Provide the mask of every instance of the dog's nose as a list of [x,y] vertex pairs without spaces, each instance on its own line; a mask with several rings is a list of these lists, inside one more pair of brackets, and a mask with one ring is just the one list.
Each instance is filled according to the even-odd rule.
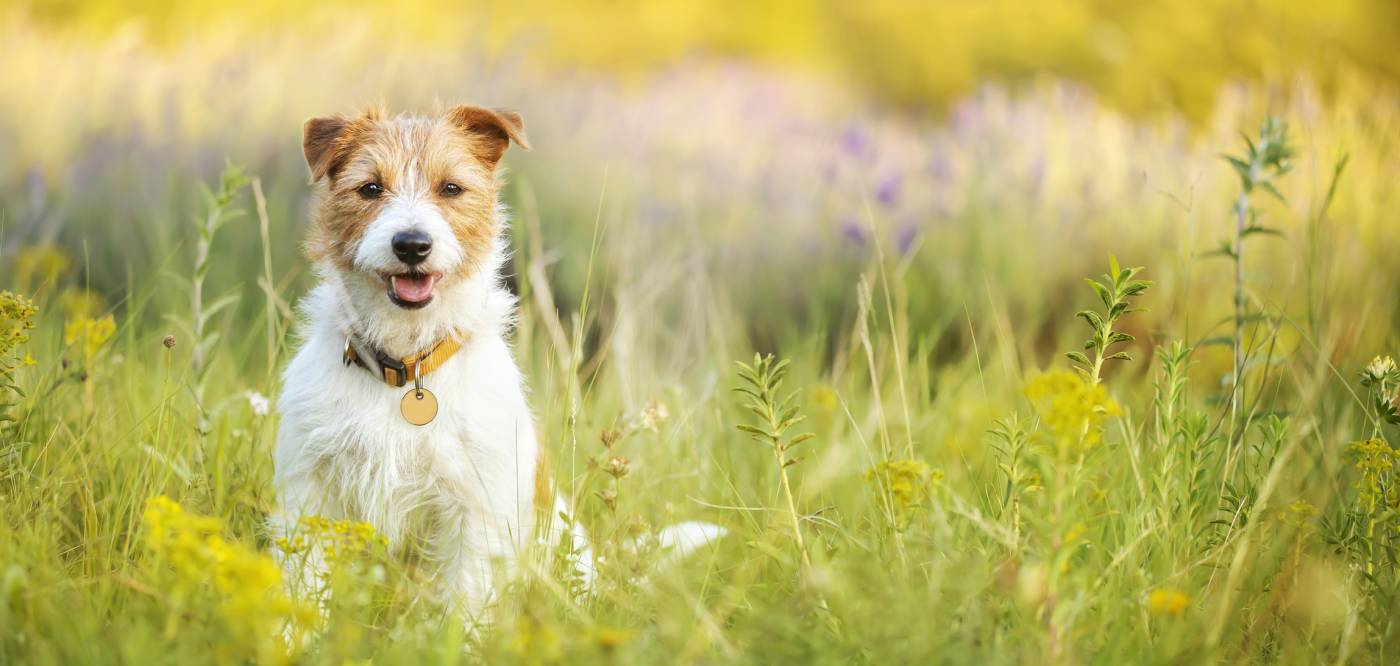
[[427,234],[418,230],[410,230],[397,233],[393,236],[391,243],[394,254],[403,262],[410,265],[416,265],[424,261],[429,255],[432,245],[432,238]]

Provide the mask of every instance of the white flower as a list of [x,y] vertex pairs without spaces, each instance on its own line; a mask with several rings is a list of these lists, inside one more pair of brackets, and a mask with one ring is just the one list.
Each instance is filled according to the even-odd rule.
[[640,424],[641,428],[649,431],[656,432],[661,424],[665,422],[669,417],[669,411],[666,405],[659,401],[653,400],[646,407],[639,416]]
[[264,416],[268,414],[270,410],[270,403],[267,397],[253,390],[248,390],[243,393],[248,401],[251,409],[256,416]]
[[1396,372],[1397,368],[1396,362],[1389,356],[1382,357],[1377,355],[1371,362],[1364,371],[1364,376],[1372,381],[1382,381],[1390,375]]

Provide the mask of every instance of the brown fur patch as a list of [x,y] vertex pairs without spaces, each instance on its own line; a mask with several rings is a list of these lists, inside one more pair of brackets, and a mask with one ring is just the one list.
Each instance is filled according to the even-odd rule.
[[[434,115],[385,117],[379,110],[370,110],[353,119],[321,118],[306,121],[302,145],[317,188],[305,251],[313,261],[328,259],[343,269],[351,269],[355,244],[382,208],[396,196],[427,197],[438,207],[468,257],[460,269],[465,272],[475,271],[489,254],[499,230],[495,214],[499,185],[496,167],[510,140],[527,147],[523,123],[518,113],[460,105]],[[385,194],[376,199],[365,199],[357,190],[370,181],[384,186]],[[442,187],[450,182],[462,186],[463,192],[455,197],[443,194]]]

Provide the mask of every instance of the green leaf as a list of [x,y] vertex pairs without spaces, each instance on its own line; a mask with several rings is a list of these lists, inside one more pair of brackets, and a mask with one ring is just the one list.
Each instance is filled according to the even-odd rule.
[[1077,316],[1084,319],[1091,327],[1097,331],[1100,330],[1104,327],[1104,322],[1102,318],[1098,313],[1091,310],[1082,310],[1077,313]]
[[1098,295],[1105,306],[1108,307],[1113,303],[1113,298],[1109,288],[1094,280],[1085,277],[1085,280]]
[[767,439],[775,437],[767,431],[755,426],[740,423],[742,424],[736,424],[736,428],[747,433]]
[[1281,237],[1285,234],[1281,231],[1276,229],[1255,224],[1246,228],[1241,231],[1241,237],[1245,237],[1258,234],[1272,235]]
[[1273,196],[1279,201],[1286,204],[1287,203],[1285,198],[1274,186],[1271,181],[1266,180],[1258,183],[1260,187]]

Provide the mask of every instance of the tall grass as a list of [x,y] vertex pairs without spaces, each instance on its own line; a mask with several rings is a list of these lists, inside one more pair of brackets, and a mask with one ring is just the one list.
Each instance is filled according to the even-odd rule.
[[[0,435],[0,662],[548,662],[1389,663],[1396,648],[1396,364],[1397,285],[1393,179],[1400,169],[1394,98],[1227,89],[1208,124],[1130,119],[1070,85],[980,90],[936,122],[894,115],[822,86],[736,65],[690,64],[632,88],[602,78],[564,77],[436,49],[407,52],[414,68],[466,72],[460,81],[424,83],[350,33],[313,54],[295,43],[209,43],[177,59],[128,41],[62,44],[40,32],[12,31],[0,45],[16,76],[0,90],[1,193],[0,277],[38,305],[36,315],[7,295],[0,335],[22,329],[29,341],[0,348],[9,417]],[[287,595],[269,581],[262,521],[276,501],[270,485],[277,367],[294,338],[289,307],[311,280],[296,251],[307,190],[295,138],[299,120],[382,94],[401,107],[452,96],[522,106],[538,150],[511,157],[514,254],[508,277],[523,299],[515,345],[554,470],[601,557],[594,586],[531,552],[489,616],[470,625],[414,566],[387,553],[363,525],[311,521],[300,543],[330,544],[340,555],[331,577]],[[1241,180],[1219,157],[1268,110],[1289,120],[1297,153],[1278,200],[1258,198],[1278,236],[1251,245],[1244,269],[1204,259],[1232,218]],[[636,535],[691,517],[720,523],[731,531],[715,548],[673,565]],[[1236,364],[1232,345],[1242,299],[1252,304],[1246,359]],[[320,604],[327,617],[312,635],[286,637],[282,622],[314,617]],[[218,314],[180,286],[198,283],[203,294],[238,295]],[[201,235],[199,227],[229,208],[256,211]],[[1242,374],[1251,386],[1232,429],[1230,394]],[[227,159],[245,165],[255,187],[221,177]],[[1111,251],[1125,260],[1102,280],[1086,287]],[[780,392],[768,359],[786,359]]]

